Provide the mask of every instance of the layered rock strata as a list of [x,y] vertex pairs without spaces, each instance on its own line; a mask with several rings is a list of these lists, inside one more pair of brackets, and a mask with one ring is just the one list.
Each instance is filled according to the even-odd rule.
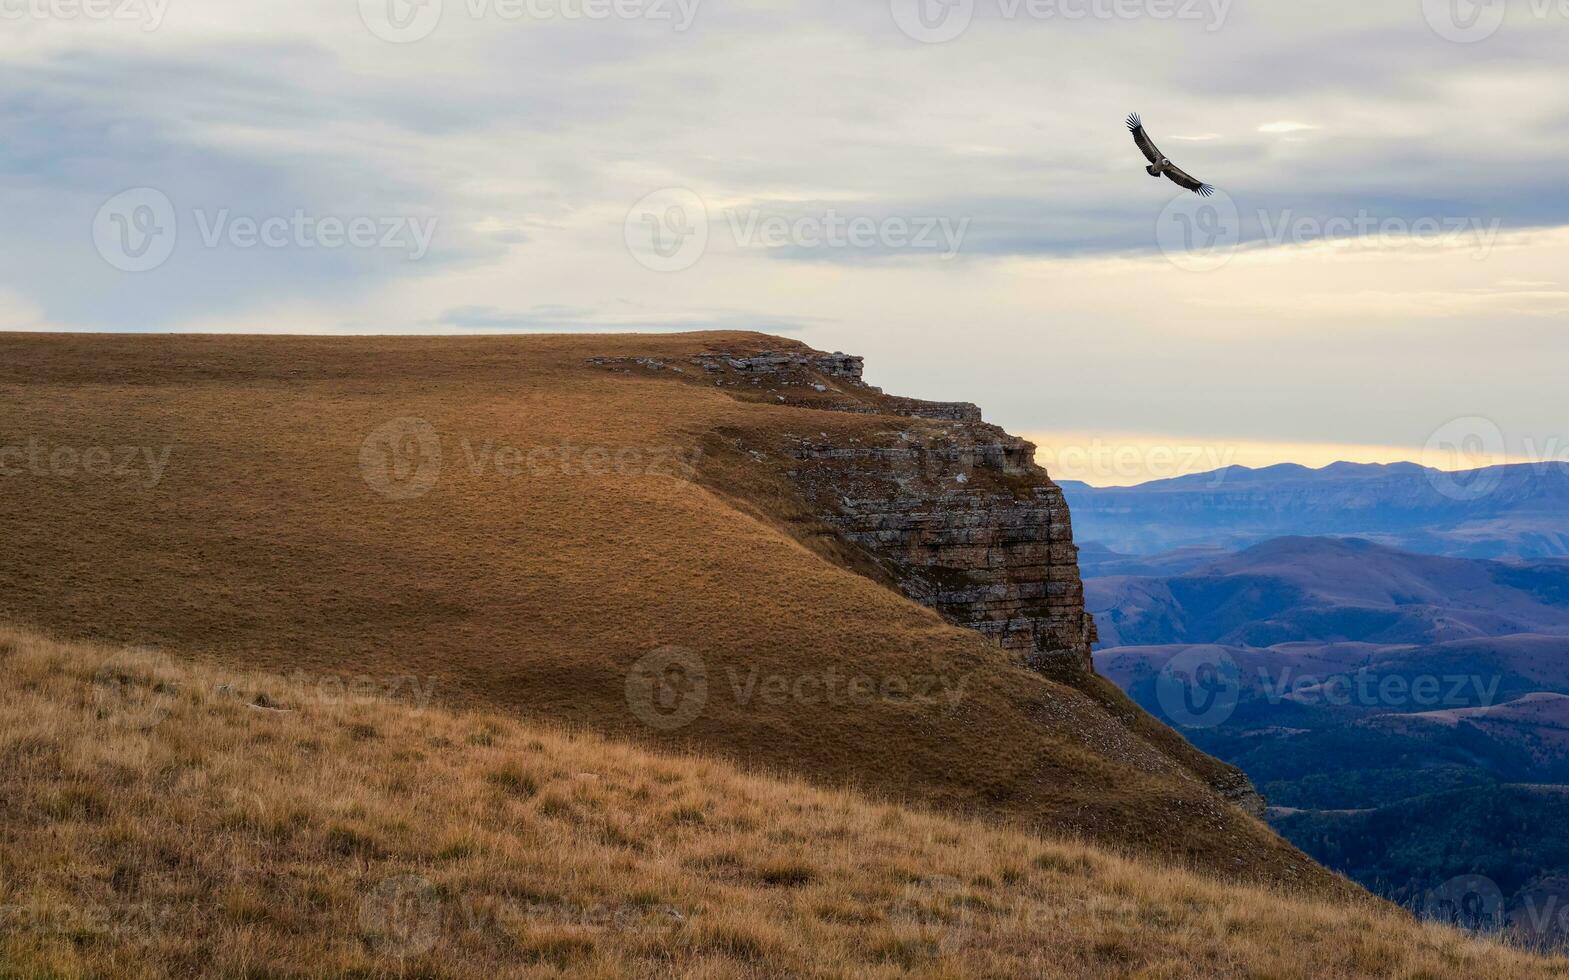
[[[909,422],[888,426],[877,443],[807,430],[783,434],[788,476],[818,517],[881,566],[904,593],[958,624],[982,632],[1035,668],[1064,666],[1093,672],[1090,649],[1096,638],[1093,618],[1086,612],[1068,508],[1060,489],[1034,461],[1034,445],[985,422],[973,403],[927,401],[887,395],[862,379],[862,359],[840,353],[827,354],[804,349],[742,353],[718,351],[692,358],[688,364],[637,362],[636,368],[687,373],[751,399],[828,410],[901,417]],[[612,370],[633,370],[635,365],[604,361]]]
[[1033,461],[1034,445],[985,423],[948,418],[947,425],[900,431],[895,445],[835,445],[830,441],[805,437],[792,449],[789,475],[825,521],[887,568],[904,592],[958,624],[978,630],[1038,668],[1062,661],[1087,671],[1093,670],[1090,651],[1096,637],[1093,619],[1086,611],[1068,509],[1060,490]]

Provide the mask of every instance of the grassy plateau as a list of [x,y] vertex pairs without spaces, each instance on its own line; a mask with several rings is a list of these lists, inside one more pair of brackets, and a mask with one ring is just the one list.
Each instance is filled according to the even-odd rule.
[[[777,393],[691,364],[702,352],[805,348],[757,333],[447,338],[0,335],[0,619],[66,638],[146,645],[233,669],[419,679],[434,700],[449,707],[498,709],[548,725],[564,725],[967,814],[1009,820],[1245,880],[1345,893],[1347,887],[1210,788],[1233,771],[1192,748],[1098,677],[1047,678],[859,570],[785,479],[792,439],[887,440],[889,432],[941,436],[947,423],[891,415],[869,394],[856,412],[819,410],[809,400],[839,398],[835,378]],[[663,650],[706,672],[706,703],[677,726],[654,724],[628,700],[629,676]],[[633,362],[619,373],[595,362],[608,356]]]

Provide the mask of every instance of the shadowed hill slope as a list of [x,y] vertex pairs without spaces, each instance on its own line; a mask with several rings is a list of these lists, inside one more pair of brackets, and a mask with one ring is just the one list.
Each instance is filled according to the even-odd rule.
[[1335,903],[1131,862],[1088,847],[739,771],[710,759],[654,753],[484,712],[456,712],[170,661],[147,653],[53,643],[3,627],[0,631],[0,969],[3,976],[561,977],[1161,977],[1165,978],[1564,977],[1569,965],[1414,920],[1369,899]]
[[[1101,678],[1065,671],[1050,678],[1021,666],[1017,657],[900,595],[808,512],[781,473],[785,463],[741,439],[806,429],[846,440],[886,438],[889,416],[809,407],[744,398],[674,372],[609,372],[591,358],[684,358],[710,350],[797,349],[791,342],[746,333],[666,336],[486,338],[320,338],[0,336],[0,446],[10,447],[0,500],[0,616],[70,636],[139,643],[256,670],[425,678],[443,704],[492,707],[670,747],[679,746],[891,796],[1000,817],[1198,866],[1212,873],[1337,889],[1344,887],[1214,791],[1237,777],[1141,713]],[[675,667],[684,686],[656,685],[645,674]]]
[[1300,641],[1362,641],[1392,644],[1433,643],[1470,638],[1524,634],[1569,635],[1569,567],[1559,562],[1512,563],[1412,554],[1357,539],[1280,538],[1170,577],[1109,577],[1093,580],[1086,588],[1086,600],[1109,647],[1179,643],[1215,643],[1263,646]]

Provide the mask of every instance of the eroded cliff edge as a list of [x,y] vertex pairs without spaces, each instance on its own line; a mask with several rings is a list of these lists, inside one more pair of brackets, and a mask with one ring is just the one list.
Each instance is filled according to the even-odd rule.
[[745,376],[764,371],[777,380],[815,391],[807,375],[831,366],[836,386],[828,390],[928,423],[895,429],[882,444],[844,444],[807,433],[789,451],[793,464],[787,473],[820,517],[879,563],[907,596],[937,610],[949,621],[980,631],[1037,669],[1061,660],[1091,672],[1094,619],[1086,611],[1068,508],[1061,491],[1034,461],[1034,445],[983,421],[977,406],[890,397],[862,381],[860,358],[800,354],[793,357],[723,358],[721,362]]
[[827,429],[796,428],[778,432],[778,444],[764,449],[754,436],[741,447],[753,452],[778,451],[788,460],[786,474],[818,518],[863,552],[901,591],[959,625],[980,631],[1036,669],[1070,666],[1091,673],[1095,625],[1085,606],[1068,508],[1060,489],[1034,461],[1034,445],[982,420],[980,408],[970,403],[925,401],[889,395],[864,381],[861,357],[801,349],[754,352],[717,350],[675,365],[649,359],[601,362],[611,369],[698,372],[705,381],[746,398],[829,411],[884,415],[902,420],[869,439],[864,428],[838,439]]
[[[751,425],[716,431],[715,455],[738,456],[758,464],[745,467],[754,481],[769,473],[785,484],[757,513],[769,521],[785,516],[800,540],[829,558],[882,581],[960,625],[978,631],[1018,657],[1022,664],[1083,691],[1129,728],[1184,766],[1229,801],[1258,816],[1265,804],[1241,772],[1198,751],[1179,735],[1145,714],[1094,672],[1091,649],[1097,638],[1093,617],[1086,611],[1069,510],[1060,489],[1034,460],[1034,445],[984,421],[979,408],[971,403],[927,401],[888,394],[864,381],[862,357],[782,346],[771,349],[717,348],[679,359],[608,357],[591,359],[600,368],[619,373],[675,375],[685,382],[715,387],[740,400],[815,411],[782,413],[770,427]],[[733,502],[745,510],[769,493],[753,481]],[[854,424],[836,425],[834,416],[858,416]]]

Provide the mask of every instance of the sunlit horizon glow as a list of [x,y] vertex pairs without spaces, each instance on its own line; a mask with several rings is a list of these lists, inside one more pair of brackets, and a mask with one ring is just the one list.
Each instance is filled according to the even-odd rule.
[[1316,469],[1338,462],[1385,464],[1409,462],[1449,472],[1510,463],[1544,462],[1555,457],[1525,458],[1504,453],[1470,452],[1439,452],[1424,446],[1379,446],[1350,444],[1244,441],[1150,433],[1074,432],[1050,431],[1021,434],[1037,446],[1036,459],[1055,481],[1074,480],[1096,487],[1122,487],[1236,466],[1254,469],[1289,463]]

